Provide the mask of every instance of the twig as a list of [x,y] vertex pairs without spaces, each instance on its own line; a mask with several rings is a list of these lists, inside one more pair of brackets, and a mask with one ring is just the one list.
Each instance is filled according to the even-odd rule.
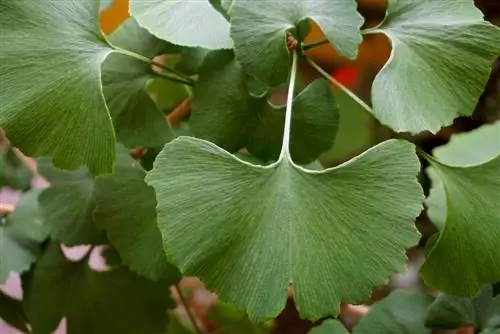
[[178,283],[176,284],[175,285],[175,290],[176,290],[178,294],[182,304],[185,309],[188,316],[197,334],[202,334],[202,332],[198,325],[190,308],[182,292],[180,285]]
[[178,105],[167,117],[169,122],[172,127],[178,127],[182,119],[183,119],[189,115],[191,111],[192,102],[191,98],[187,98]]
[[302,45],[302,50],[305,51],[306,51],[315,47],[326,44],[330,43],[328,39],[324,39],[313,42],[305,44]]

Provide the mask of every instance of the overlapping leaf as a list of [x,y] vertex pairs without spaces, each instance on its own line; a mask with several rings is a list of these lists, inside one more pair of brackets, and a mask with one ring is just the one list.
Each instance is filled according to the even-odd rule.
[[0,125],[5,131],[12,144],[30,156],[52,156],[56,166],[69,169],[76,169],[84,164],[95,174],[112,171],[115,152],[115,140],[111,119],[104,101],[101,84],[101,64],[111,50],[102,37],[99,26],[98,17],[100,4],[100,0],[62,1],[43,0],[31,1],[5,0],[0,3],[0,30],[2,31],[0,59],[0,78],[2,85],[0,92]]
[[114,175],[106,175],[97,179],[95,188],[96,206],[94,216],[96,224],[106,231],[111,244],[117,249],[124,263],[139,274],[156,280],[166,276],[174,278],[180,276],[177,269],[168,264],[163,250],[160,232],[157,225],[156,216],[156,199],[154,190],[144,182],[145,172],[139,164],[130,158],[128,164],[124,163],[117,167]]
[[9,277],[11,273],[21,273],[28,269],[41,253],[41,243],[47,236],[47,232],[40,219],[37,199],[39,194],[36,190],[24,194],[17,206],[15,211],[6,218],[0,217],[0,284],[3,284]]
[[53,244],[47,250],[43,256],[38,262],[30,276],[25,278],[23,284],[25,296],[23,302],[26,314],[35,333],[53,333],[62,318],[66,318],[67,329],[68,333],[79,334],[86,334],[90,333],[101,334],[119,333],[126,334],[152,334],[165,332],[166,317],[165,312],[167,308],[173,306],[173,302],[169,298],[169,285],[173,283],[167,280],[155,282],[142,278],[122,267],[103,272],[97,272],[89,267],[86,258],[78,262],[71,262],[64,257],[58,245]]
[[467,325],[472,326],[477,329],[483,329],[487,330],[500,329],[500,297],[493,298],[493,290],[491,286],[487,286],[478,293],[474,298],[470,299],[444,294],[440,294],[429,308],[426,319],[426,324],[429,328],[454,329]]
[[[483,285],[500,281],[500,259],[497,255],[500,248],[500,203],[497,199],[500,192],[500,121],[472,132],[458,136],[449,144],[435,151],[435,155],[439,161],[431,161],[433,181],[435,187],[444,186],[446,197],[445,214],[441,210],[441,215],[446,214],[446,223],[437,240],[429,250],[426,261],[421,269],[422,275],[427,284],[444,292],[465,297],[473,297]],[[443,199],[436,196],[431,202],[442,203]]]
[[376,77],[373,85],[372,98],[374,114],[380,121],[397,131],[409,131],[414,133],[426,130],[437,132],[442,126],[450,124],[455,117],[471,115],[489,77],[492,62],[500,53],[500,29],[483,20],[483,15],[470,0],[438,1],[416,0],[389,0],[387,16],[381,24],[369,32],[386,34],[390,38],[393,50],[390,59]]
[[[248,89],[248,76],[230,51],[217,51],[207,56],[198,82],[194,89],[194,97],[190,122],[196,135],[200,138],[211,141],[230,152],[246,147],[251,153],[265,161],[277,160],[281,148],[285,115],[285,108],[275,108],[268,103],[267,96],[253,98]],[[312,83],[294,99],[294,112],[292,120],[291,147],[292,159],[299,164],[310,163],[333,145],[339,121],[337,104],[327,80],[319,79]]]
[[147,1],[139,0],[130,0],[130,12],[140,25],[148,30],[155,35],[162,39],[178,45],[194,47],[202,47],[208,49],[228,49],[232,47],[232,41],[229,33],[230,25],[226,18],[212,6],[209,0],[151,0]]
[[325,321],[320,325],[312,329],[307,333],[311,334],[348,334],[348,332],[346,328],[342,325],[342,323],[337,320],[331,319],[329,319]]
[[22,305],[20,301],[12,298],[0,291],[0,318],[13,327],[17,329],[23,333],[29,333],[29,330],[27,326],[27,322],[22,309]]
[[[102,80],[105,98],[113,120],[118,140],[129,147],[145,146],[150,147],[161,147],[168,141],[173,139],[174,135],[168,124],[164,115],[145,90],[148,83],[153,78],[152,71],[149,64],[126,55],[118,53],[112,53],[103,64]],[[175,47],[170,44],[160,40],[153,36],[145,29],[139,27],[136,21],[131,18],[124,23],[109,39],[114,46],[122,48],[150,59],[156,56],[177,51]]]
[[395,291],[371,307],[367,315],[363,317],[353,330],[353,334],[369,334],[373,333],[396,334],[406,333],[409,334],[431,334],[433,331],[425,326],[425,318],[428,309],[433,301],[433,297],[417,293],[402,291]]
[[352,0],[339,1],[321,0],[263,0],[259,1],[249,0],[238,0],[233,3],[231,10],[231,37],[233,38],[236,57],[245,69],[259,79],[273,86],[280,84],[286,80],[290,63],[290,53],[287,48],[287,31],[299,39],[303,38],[308,32],[308,19],[314,20],[321,28],[334,47],[340,54],[350,58],[355,58],[357,54],[357,48],[361,41],[359,29],[363,22],[361,15],[356,10],[356,3]]

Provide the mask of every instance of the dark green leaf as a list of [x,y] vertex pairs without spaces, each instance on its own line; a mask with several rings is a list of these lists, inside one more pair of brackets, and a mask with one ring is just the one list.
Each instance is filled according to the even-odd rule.
[[483,15],[480,10],[474,7],[474,2],[469,0],[443,1],[411,0],[389,0],[387,16],[379,26],[368,31],[372,33],[382,33],[388,36],[392,44],[392,56],[377,76],[373,84],[372,97],[374,116],[397,132],[407,131],[415,133],[427,130],[436,133],[443,125],[449,125],[457,116],[471,116],[490,74],[492,61],[500,55],[500,29],[483,20]]
[[78,262],[71,262],[65,258],[58,245],[52,244],[37,264],[30,276],[26,278],[23,284],[25,296],[23,302],[25,311],[35,333],[53,333],[62,318],[66,318],[67,329],[68,333],[77,334],[108,334],[112,333],[129,334],[153,334],[165,332],[166,318],[166,308],[173,306],[173,302],[169,299],[169,285],[173,283],[165,280],[154,282],[142,278],[122,267],[103,272],[95,271],[88,266],[86,258]]
[[2,85],[0,92],[0,127],[4,129],[13,146],[18,147],[29,156],[51,156],[57,167],[75,170],[82,165],[86,165],[93,174],[112,172],[115,153],[115,139],[111,119],[104,101],[101,82],[101,64],[112,50],[105,42],[100,30],[98,19],[100,0],[61,1],[43,0],[31,1],[3,0],[0,4],[0,31],[2,31],[2,44],[0,56],[0,78]]
[[[113,53],[104,61],[102,79],[104,94],[114,123],[117,139],[128,147],[144,146],[149,147],[161,147],[175,137],[164,114],[146,92],[146,85],[154,77],[149,64],[126,55],[118,53]],[[156,56],[168,53],[176,50],[172,45],[158,39],[150,34],[147,30],[140,27],[134,19],[130,18],[114,33],[109,38],[110,42],[116,46],[136,53],[150,59]]]
[[431,334],[432,330],[425,327],[425,318],[427,310],[433,301],[433,297],[417,293],[402,291],[395,291],[385,298],[373,305],[367,315],[363,317],[353,331],[353,334],[370,334],[374,333],[387,334]]
[[24,333],[29,333],[29,330],[27,326],[27,321],[23,311],[21,302],[10,297],[0,291],[0,318],[13,327],[19,330]]
[[108,175],[100,177],[96,180],[95,192],[96,202],[96,208],[94,214],[95,221],[98,226],[106,230],[110,243],[117,249],[124,263],[139,274],[155,280],[165,276],[179,279],[180,275],[177,269],[168,263],[163,250],[160,232],[157,225],[156,216],[156,199],[154,190],[144,182],[145,172],[139,163],[130,158],[128,164],[124,163],[117,167],[114,175]]
[[291,57],[287,45],[287,32],[292,33],[297,38],[303,37],[304,33],[297,29],[300,25],[303,30],[307,30],[307,19],[312,19],[318,24],[337,51],[342,55],[352,59],[356,58],[358,46],[362,40],[359,29],[363,22],[361,15],[356,10],[356,3],[352,0],[339,1],[323,0],[238,0],[233,3],[231,11],[231,36],[234,41],[234,49],[238,60],[247,71],[265,83],[275,86],[285,81],[288,75]]
[[321,325],[314,328],[309,331],[308,334],[347,334],[349,333],[342,323],[337,320],[331,319],[329,319],[324,321]]
[[269,333],[269,326],[262,324],[258,324],[252,323],[248,317],[244,312],[237,309],[233,306],[226,303],[220,302],[211,308],[210,313],[210,319],[216,323],[221,334],[230,334],[234,333],[243,334],[262,334]]
[[30,191],[23,195],[14,212],[5,218],[0,215],[0,284],[3,284],[9,277],[11,273],[21,273],[29,269],[31,264],[36,261],[37,257],[41,254],[41,243],[47,236],[47,231],[43,225],[40,217],[37,199],[40,191]]

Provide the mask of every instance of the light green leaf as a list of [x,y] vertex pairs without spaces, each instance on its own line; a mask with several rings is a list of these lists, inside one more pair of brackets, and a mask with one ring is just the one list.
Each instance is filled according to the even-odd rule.
[[[362,39],[359,30],[363,22],[361,15],[356,10],[356,3],[352,0],[339,1],[323,0],[239,0],[234,2],[231,11],[231,34],[237,59],[247,71],[265,83],[275,86],[285,81],[288,75],[291,57],[287,47],[287,31],[299,39],[307,34],[308,19],[314,20],[321,28],[334,47],[340,54],[352,59],[357,57],[357,48]],[[299,25],[305,31],[298,31]]]
[[347,334],[349,333],[343,325],[342,323],[337,320],[331,319],[329,319],[325,321],[320,325],[312,329],[307,333],[311,334]]
[[221,298],[247,311],[253,320],[271,319],[278,315],[285,305],[288,285],[292,285],[296,305],[302,317],[312,319],[338,313],[340,302],[362,302],[373,288],[385,282],[391,274],[405,270],[405,250],[418,242],[420,236],[413,223],[422,208],[423,197],[421,188],[416,180],[419,164],[412,145],[408,142],[393,140],[382,143],[343,165],[321,171],[309,171],[293,164],[287,155],[272,165],[258,166],[244,162],[209,142],[189,137],[180,137],[166,145],[157,158],[154,169],[145,178],[156,190],[158,220],[168,258],[179,267],[183,274],[200,277],[207,287],[217,292]]
[[43,0],[32,1],[2,0],[0,7],[0,31],[2,31],[0,61],[0,78],[2,85],[0,92],[0,125],[5,131],[13,146],[19,147],[27,156],[51,156],[57,167],[74,170],[85,164],[93,174],[112,172],[115,153],[115,140],[111,119],[104,101],[101,83],[101,64],[111,51],[100,31],[98,17],[100,4],[100,0],[61,1]]
[[228,49],[232,48],[232,42],[229,31],[230,25],[223,15],[212,6],[208,0],[130,0],[130,12],[140,25],[145,28],[158,37],[169,42],[179,45],[194,47],[202,47],[208,49]]
[[114,2],[116,0],[99,0],[101,1],[100,4],[100,9],[101,11],[105,10],[111,6]]
[[27,326],[27,322],[23,311],[21,302],[10,297],[5,294],[0,290],[0,318],[13,327],[17,329],[23,333],[28,333],[30,332]]
[[157,280],[164,276],[181,278],[178,270],[167,262],[163,249],[160,232],[157,225],[156,216],[156,197],[153,189],[144,182],[145,172],[139,163],[129,158],[129,164],[124,163],[117,167],[114,175],[108,175],[100,177],[96,180],[95,192],[96,202],[96,208],[94,212],[94,218],[97,225],[106,231],[111,244],[117,249],[124,263],[139,274],[154,280]]
[[394,291],[387,297],[373,305],[367,315],[363,317],[356,327],[354,327],[353,334],[369,334],[373,333],[390,334],[399,334],[403,333],[410,334],[431,334],[432,330],[425,327],[425,318],[427,310],[433,301],[432,297],[418,293],[403,291]]
[[415,133],[427,130],[435,133],[443,126],[451,124],[457,116],[471,116],[488,80],[492,62],[500,53],[500,29],[483,20],[483,15],[471,0],[436,1],[418,0],[389,0],[387,16],[377,28],[367,31],[371,33],[382,33],[388,36],[392,44],[392,54],[387,63],[378,74],[373,84],[372,97],[374,116],[396,131],[407,131]]
[[23,280],[24,294],[23,304],[26,314],[35,333],[53,333],[62,318],[66,317],[67,332],[74,334],[108,334],[112,333],[129,334],[153,334],[165,332],[166,309],[174,304],[169,298],[169,286],[171,282],[165,280],[154,282],[137,276],[123,267],[103,272],[95,271],[88,266],[86,257],[78,262],[71,262],[64,257],[58,245],[52,243],[38,262],[31,274]]
[[474,298],[470,299],[444,294],[440,294],[428,309],[426,320],[426,326],[430,328],[447,329],[455,329],[465,325],[473,326],[477,329],[486,329],[489,321],[494,315],[495,310],[500,313],[498,306],[493,297],[491,286],[487,286],[478,293]]
[[[458,135],[449,144],[435,150],[435,156],[439,161],[431,161],[431,175],[435,181],[435,187],[443,186],[446,194],[446,222],[436,241],[429,250],[426,261],[421,268],[421,274],[428,285],[444,292],[464,297],[473,297],[483,285],[500,281],[500,259],[496,255],[500,246],[500,202],[495,200],[500,192],[500,121],[492,125],[488,125],[470,133]],[[427,202],[442,203],[442,198],[431,199]],[[439,214],[444,215],[442,210]]]
[[[248,90],[248,77],[230,51],[216,51],[207,56],[197,84],[194,88],[194,96],[190,123],[197,137],[208,140],[232,153],[245,146],[251,153],[265,161],[277,160],[282,144],[285,109],[272,107],[267,100],[267,96],[256,98],[252,97]],[[337,104],[328,82],[322,79],[318,79],[305,88],[294,100],[294,112],[292,118],[291,150],[292,158],[298,164],[310,163],[333,145],[339,121]]]
[[0,284],[3,284],[9,278],[11,273],[21,273],[29,269],[30,265],[34,262],[41,253],[41,243],[47,236],[47,232],[40,219],[37,199],[40,191],[29,191],[23,195],[14,212],[5,218],[0,215]]
[[90,172],[84,168],[73,171],[60,170],[53,166],[49,159],[41,158],[38,164],[38,172],[51,183],[51,187],[44,190],[39,197],[40,212],[43,222],[49,230],[52,238],[70,246],[86,244],[92,244],[97,245],[106,243],[106,239],[103,231],[97,228],[92,217],[95,207],[94,182],[94,178]]
[[[102,83],[106,100],[114,123],[117,139],[128,147],[144,146],[149,147],[161,147],[175,137],[168,123],[164,114],[146,92],[146,86],[154,77],[149,64],[126,55],[118,53],[112,53],[106,60],[103,65]],[[175,47],[170,44],[160,40],[153,36],[146,30],[140,27],[134,19],[130,18],[114,33],[108,38],[113,45],[151,59],[155,56],[177,51]]]

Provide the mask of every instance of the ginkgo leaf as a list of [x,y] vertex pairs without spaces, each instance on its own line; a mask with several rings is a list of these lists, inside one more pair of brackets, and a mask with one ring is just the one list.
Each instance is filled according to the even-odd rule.
[[101,11],[105,10],[111,6],[114,2],[116,0],[100,0],[100,9]]
[[3,284],[9,278],[11,273],[21,273],[28,269],[41,253],[41,244],[48,234],[40,219],[37,199],[40,191],[29,191],[23,195],[14,212],[8,216],[4,218],[0,216],[0,284]]
[[359,30],[363,22],[361,15],[356,10],[356,3],[352,0],[339,1],[321,0],[238,0],[233,3],[231,10],[231,36],[234,42],[234,49],[238,60],[247,71],[265,83],[275,86],[283,82],[287,79],[291,56],[287,46],[287,31],[299,39],[304,38],[308,31],[308,19],[314,20],[321,28],[333,46],[340,54],[352,59],[357,56],[357,48],[362,39]]
[[[168,141],[175,137],[168,123],[164,114],[146,92],[146,85],[154,78],[150,64],[120,53],[113,53],[104,61],[102,69],[102,80],[105,98],[114,123],[117,139],[128,147],[136,147],[140,146],[151,147],[161,147]],[[139,27],[135,19],[131,18],[123,24],[108,39],[114,46],[119,47],[151,59],[155,56],[178,51],[174,46],[158,39],[150,34],[147,30]]]
[[[248,76],[240,65],[234,58],[231,51],[215,51],[207,56],[194,91],[194,95],[190,123],[197,137],[213,142],[232,153],[243,147],[247,148],[252,154],[265,161],[277,160],[281,149],[285,116],[285,108],[276,108],[270,105],[266,96],[256,98],[251,95],[248,89]],[[294,100],[294,113],[292,119],[291,150],[292,159],[299,164],[309,163],[333,146],[339,121],[339,111],[332,91],[327,81],[319,78],[306,87]]]
[[415,0],[388,0],[388,9],[386,17],[380,25],[374,29],[369,29],[365,33],[382,33],[388,36],[392,45],[392,55],[374,80],[372,92],[373,114],[382,122],[396,131],[407,131],[415,133],[427,130],[435,133],[443,126],[451,124],[457,116],[471,116],[488,80],[492,62],[500,53],[500,29],[485,21],[480,10],[475,7],[473,1],[467,0],[439,1]]
[[93,218],[93,212],[96,206],[94,192],[94,177],[86,168],[82,168],[75,171],[70,171],[60,170],[53,166],[49,159],[43,158],[38,161],[38,172],[51,183],[50,187],[43,190],[39,197],[40,212],[43,222],[50,232],[51,237],[69,246],[88,244],[92,244],[97,245],[106,243],[105,233],[95,225]]
[[360,321],[354,328],[353,334],[370,334],[374,333],[395,334],[399,334],[403,333],[410,334],[432,334],[432,329],[425,327],[425,318],[427,311],[434,299],[430,296],[418,293],[403,291],[394,291],[387,297],[378,302],[371,307],[369,312]]
[[17,329],[23,333],[28,333],[30,332],[27,325],[27,321],[23,311],[21,301],[14,299],[9,296],[5,294],[0,290],[0,318],[13,327]]
[[208,0],[130,0],[130,13],[138,22],[142,26],[158,37],[174,44],[193,47],[202,47],[208,49],[228,49],[232,48],[232,41],[230,37],[230,24],[223,15],[214,8]]
[[153,189],[145,183],[144,179],[146,174],[139,163],[130,158],[128,164],[122,164],[116,168],[115,174],[99,177],[96,181],[95,191],[96,205],[94,216],[96,224],[106,231],[111,244],[117,249],[123,262],[139,274],[155,280],[159,279],[165,276],[181,278],[177,269],[168,263],[163,250],[161,238],[156,219],[156,197]]
[[[438,160],[430,160],[433,179],[444,187],[446,198],[446,222],[436,241],[429,250],[426,261],[421,268],[421,274],[428,285],[447,293],[465,297],[473,297],[483,285],[500,281],[500,259],[497,255],[500,248],[500,202],[496,200],[500,191],[500,121],[492,125],[488,125],[470,133],[459,135],[447,145],[435,150],[435,155]],[[433,201],[442,201],[442,198],[437,198]]]
[[[487,124],[475,130],[468,132],[453,135],[448,144],[435,149],[434,154],[441,162],[452,165],[469,165],[480,164],[489,160],[493,157],[500,154],[500,121],[493,124]],[[441,231],[444,226],[446,219],[446,196],[443,184],[438,174],[431,166],[426,171],[432,182],[432,186],[426,202],[429,218]]]
[[493,329],[494,324],[492,322],[495,312],[500,312],[499,304],[500,298],[493,298],[493,290],[491,286],[487,286],[481,290],[478,294],[471,299],[444,294],[440,294],[432,304],[428,308],[426,319],[426,326],[430,328],[445,329],[455,329],[464,326],[472,326],[478,329]]
[[87,264],[87,257],[78,262],[72,262],[65,258],[58,245],[52,243],[37,263],[30,275],[23,279],[24,298],[23,306],[34,333],[53,333],[64,316],[66,320],[67,332],[74,334],[86,334],[90,333],[101,334],[119,333],[124,334],[153,334],[165,332],[166,318],[165,311],[174,304],[169,298],[169,287],[173,282],[165,280],[154,282],[138,276],[124,267],[120,267],[102,272],[95,271]]
[[2,85],[0,92],[0,124],[13,146],[19,147],[27,156],[51,156],[57,167],[74,170],[85,164],[93,174],[112,172],[115,153],[115,138],[111,120],[103,96],[101,82],[101,64],[112,50],[105,41],[100,31],[98,19],[100,0],[62,1],[42,0],[32,1],[2,0],[0,7],[0,29],[2,33],[0,59],[0,78]]
[[347,330],[340,321],[332,319],[329,319],[325,321],[319,326],[315,327],[308,332],[308,334],[346,334],[350,333]]
[[288,156],[268,166],[250,165],[209,142],[191,137],[180,137],[166,145],[155,161],[155,167],[145,178],[156,190],[158,220],[168,258],[179,267],[183,274],[200,277],[207,287],[217,292],[220,297],[246,310],[252,319],[263,320],[277,316],[284,307],[287,297],[287,288],[291,283],[297,307],[302,317],[316,319],[329,314],[338,314],[340,302],[362,302],[372,289],[386,281],[391,274],[405,270],[405,250],[418,242],[419,236],[413,221],[421,211],[423,198],[422,189],[415,179],[420,166],[411,143],[395,140],[384,142],[341,166],[321,171],[310,171],[294,165]]

